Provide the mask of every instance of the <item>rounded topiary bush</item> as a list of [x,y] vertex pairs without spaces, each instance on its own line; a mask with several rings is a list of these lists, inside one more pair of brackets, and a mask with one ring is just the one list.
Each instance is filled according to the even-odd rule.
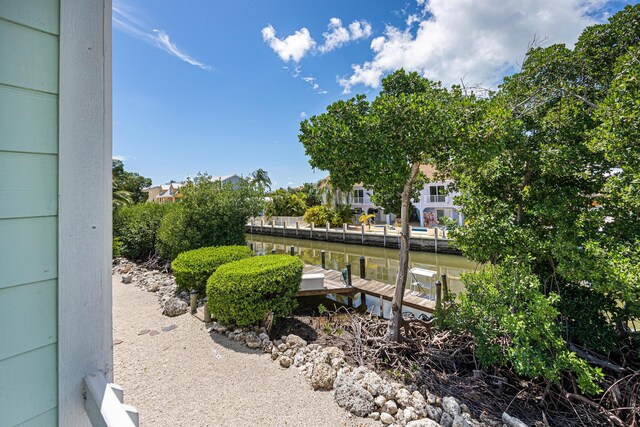
[[247,246],[221,246],[217,247],[208,247],[187,251],[179,254],[171,265],[176,282],[179,291],[189,291],[194,288],[201,296],[205,292],[207,280],[219,267],[227,263],[247,258],[252,256],[252,252]]
[[241,326],[255,325],[264,319],[269,312],[273,312],[275,318],[286,316],[292,312],[297,303],[295,297],[299,289],[302,277],[303,263],[299,258],[288,255],[268,255],[245,259],[224,265],[219,268],[212,274],[207,283],[207,292],[208,302],[211,313],[217,320],[227,324],[235,324]]

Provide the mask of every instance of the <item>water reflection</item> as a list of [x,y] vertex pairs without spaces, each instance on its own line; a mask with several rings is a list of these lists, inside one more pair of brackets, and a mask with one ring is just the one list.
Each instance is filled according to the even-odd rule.
[[[395,249],[317,241],[286,237],[247,234],[247,243],[253,243],[255,252],[269,253],[275,248],[277,253],[290,252],[290,246],[294,246],[295,253],[304,263],[314,265],[321,265],[321,253],[325,251],[326,269],[341,270],[345,267],[347,262],[351,263],[352,275],[360,275],[360,258],[364,256],[366,265],[365,270],[366,278],[394,285],[398,272],[398,259],[399,251]],[[442,274],[446,274],[449,290],[457,294],[464,289],[460,279],[461,274],[475,270],[477,264],[461,256],[424,252],[410,251],[409,264],[411,268],[418,267],[438,272],[431,281],[439,280]],[[411,284],[413,280],[410,274],[407,281],[408,289],[419,293],[428,298],[435,299],[435,286],[427,281],[426,286],[420,287]],[[378,299],[367,297],[366,303],[369,309],[375,312],[379,309],[380,303]],[[388,313],[390,303],[386,300],[384,304],[385,318]],[[358,301],[353,302],[358,306]]]

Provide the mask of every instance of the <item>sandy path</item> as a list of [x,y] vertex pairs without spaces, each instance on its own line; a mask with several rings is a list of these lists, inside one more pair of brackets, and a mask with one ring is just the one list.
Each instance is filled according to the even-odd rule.
[[[208,334],[203,323],[188,314],[173,318],[163,316],[155,294],[121,283],[119,275],[113,278],[113,337],[123,342],[114,346],[115,382],[121,385],[125,392],[125,403],[136,406],[139,411],[141,426],[307,426],[312,427],[333,426],[379,426],[375,421],[348,417],[346,412],[337,406],[330,392],[315,392],[295,368],[284,369],[272,361],[268,355],[253,351],[218,334]],[[172,324],[177,325],[175,329],[164,333],[161,328]],[[137,334],[144,330],[160,331],[157,335]]]

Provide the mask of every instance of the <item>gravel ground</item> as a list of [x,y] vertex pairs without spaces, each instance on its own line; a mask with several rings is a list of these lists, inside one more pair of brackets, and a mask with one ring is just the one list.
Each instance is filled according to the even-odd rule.
[[[266,354],[251,350],[216,333],[207,333],[203,323],[187,314],[173,318],[163,316],[155,294],[144,291],[129,284],[122,284],[119,275],[113,275],[113,329],[115,382],[123,387],[125,392],[125,403],[135,406],[140,413],[140,426],[307,426],[312,427],[333,426],[380,426],[379,422],[348,416],[346,412],[337,406],[330,392],[314,391],[297,369],[282,369]],[[163,331],[168,325],[176,325],[175,329]]]

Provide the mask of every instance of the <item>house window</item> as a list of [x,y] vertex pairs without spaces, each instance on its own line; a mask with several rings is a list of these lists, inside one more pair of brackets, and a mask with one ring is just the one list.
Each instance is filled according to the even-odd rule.
[[443,185],[437,185],[435,186],[430,186],[430,202],[435,203],[444,203],[447,192],[446,194],[445,186]]
[[364,190],[362,189],[357,189],[353,191],[353,203],[356,204],[363,204],[364,202]]
[[443,217],[452,218],[452,209],[437,209],[436,212],[436,217],[439,222]]

